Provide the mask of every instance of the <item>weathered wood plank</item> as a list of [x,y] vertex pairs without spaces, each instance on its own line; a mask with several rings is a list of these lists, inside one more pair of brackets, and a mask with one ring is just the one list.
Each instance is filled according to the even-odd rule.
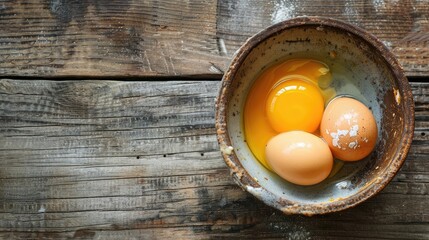
[[428,64],[429,58],[429,5],[427,0],[402,0],[396,1],[374,0],[370,1],[366,0],[322,0],[300,1],[278,0],[263,1],[253,0],[219,0],[218,37],[224,40],[228,52],[233,52],[240,47],[247,37],[274,23],[294,17],[303,16],[320,16],[333,18],[345,21],[361,27],[372,33],[382,40],[387,47],[391,48],[403,66],[408,76],[429,76],[429,70]]
[[298,1],[276,0],[261,1],[255,0],[224,0],[212,1],[200,0],[178,1],[153,0],[147,1],[133,0],[89,1],[39,0],[0,0],[0,75],[5,77],[18,76],[57,78],[67,76],[71,77],[112,78],[159,76],[201,76],[218,78],[226,68],[232,55],[245,40],[253,34],[274,23],[292,17],[306,15],[316,15],[340,19],[361,26],[376,35],[392,49],[402,64],[408,76],[429,76],[429,5],[426,0],[408,0],[390,1],[378,0],[368,1],[332,0]]
[[47,77],[68,76],[90,76],[94,77],[107,76],[115,77],[163,75],[176,76],[219,73],[218,67],[223,69],[226,58],[219,55],[216,38],[216,17],[217,1],[192,0],[188,1],[162,1],[152,0],[148,1],[132,0],[93,1],[35,0],[4,1],[0,2],[0,43],[0,76],[43,76]]
[[178,239],[225,238],[241,239],[258,237],[300,239],[385,239],[428,239],[429,235],[429,170],[428,117],[429,83],[412,83],[416,104],[416,127],[414,141],[405,165],[393,181],[382,193],[353,209],[329,215],[312,217],[286,216],[268,207],[237,187],[232,181],[218,151],[214,126],[214,103],[219,81],[141,82],[91,81],[43,81],[2,79],[0,83],[0,238],[35,238],[130,239],[134,238],[165,239],[174,236]]

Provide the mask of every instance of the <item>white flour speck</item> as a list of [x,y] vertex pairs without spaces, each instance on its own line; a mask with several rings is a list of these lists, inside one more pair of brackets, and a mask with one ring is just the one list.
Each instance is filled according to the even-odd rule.
[[280,0],[282,1],[277,1],[274,5],[273,13],[271,15],[271,22],[274,24],[284,20],[289,19],[295,16],[295,13],[296,5],[295,1],[285,0]]
[[350,142],[348,146],[348,147],[352,149],[356,149],[358,144],[357,139],[356,141]]
[[342,148],[340,144],[339,145],[339,141],[342,136],[346,136],[349,132],[349,130],[337,130],[339,131],[330,133],[330,135],[333,139],[332,138],[332,143],[334,147],[337,147],[341,149]]
[[44,206],[42,205],[38,211],[38,213],[45,213],[46,210]]
[[332,141],[333,146],[336,147],[341,148],[341,147],[338,142],[339,142],[339,139],[338,138],[334,138]]
[[357,125],[353,125],[350,130],[349,136],[351,137],[356,136],[357,136],[358,130],[359,130],[359,126]]
[[350,114],[345,114],[344,117],[345,121],[346,119],[349,125],[350,123],[351,118],[352,120],[352,115]]
[[388,41],[382,41],[385,46],[391,48],[392,46],[392,42]]
[[348,181],[344,181],[340,182],[334,185],[338,188],[341,189],[345,189],[347,188],[349,184]]
[[385,2],[384,0],[373,0],[372,2],[376,12],[379,12],[380,10],[380,8],[384,8]]
[[352,117],[352,115],[350,114],[345,114],[344,117],[346,120],[350,120]]
[[360,24],[361,17],[360,16],[356,6],[356,1],[352,0],[346,0],[344,7],[344,11],[343,14],[347,19],[348,21],[356,24]]
[[347,135],[349,132],[349,130],[338,130],[338,135],[339,137]]

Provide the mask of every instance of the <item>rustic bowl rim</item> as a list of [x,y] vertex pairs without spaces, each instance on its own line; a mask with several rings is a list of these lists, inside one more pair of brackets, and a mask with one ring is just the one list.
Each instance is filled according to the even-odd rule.
[[[234,55],[230,64],[222,79],[216,103],[215,126],[218,141],[224,161],[230,168],[234,180],[239,186],[245,190],[260,188],[264,191],[257,194],[251,192],[254,196],[271,206],[280,210],[286,214],[300,214],[307,215],[322,214],[339,211],[349,208],[361,203],[380,192],[393,178],[404,163],[407,154],[410,148],[414,132],[414,103],[410,86],[401,66],[391,51],[375,36],[358,27],[342,21],[330,18],[320,17],[297,17],[277,23],[263,30],[249,38],[237,51]],[[275,35],[288,29],[307,25],[317,25],[321,27],[331,27],[359,37],[371,46],[375,47],[387,64],[394,76],[401,94],[401,102],[405,105],[404,120],[405,126],[400,147],[398,149],[384,175],[370,182],[360,191],[348,198],[319,204],[308,204],[300,205],[299,202],[294,202],[275,195],[275,194],[264,188],[254,179],[249,174],[243,167],[236,155],[232,150],[226,122],[227,120],[228,96],[231,92],[231,85],[240,66],[254,47],[265,40]],[[271,200],[276,198],[276,202]]]

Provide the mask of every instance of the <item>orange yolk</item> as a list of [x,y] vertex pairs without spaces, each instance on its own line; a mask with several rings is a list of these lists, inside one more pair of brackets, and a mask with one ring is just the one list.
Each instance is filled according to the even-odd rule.
[[301,80],[288,80],[279,84],[273,89],[270,92],[266,104],[266,114],[270,123],[272,128],[279,133],[294,130],[300,130],[312,133],[317,130],[319,126],[323,113],[324,107],[324,100],[318,88],[313,83],[309,83]]
[[305,59],[294,59],[272,66],[263,71],[251,88],[248,94],[244,109],[244,130],[247,143],[250,149],[258,161],[263,164],[266,168],[271,170],[266,161],[265,154],[265,147],[270,139],[281,132],[292,130],[303,130],[309,132],[313,132],[317,131],[323,114],[324,104],[326,102],[335,95],[335,91],[328,87],[332,78],[328,67],[324,64],[315,60]]

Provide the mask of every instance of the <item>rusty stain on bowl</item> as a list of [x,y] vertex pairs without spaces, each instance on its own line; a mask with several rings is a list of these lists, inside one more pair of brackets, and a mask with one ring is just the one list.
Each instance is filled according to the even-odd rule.
[[[222,80],[221,86],[216,103],[216,132],[222,155],[232,174],[234,181],[243,189],[267,204],[287,214],[299,214],[308,215],[321,214],[343,210],[359,204],[381,191],[391,180],[403,164],[411,144],[414,130],[414,104],[410,87],[401,67],[391,52],[374,36],[355,26],[332,19],[316,17],[301,17],[278,23],[260,32],[247,40],[234,56],[232,61]],[[326,63],[335,72],[338,62],[345,63],[350,74],[350,78],[365,97],[367,106],[371,108],[376,118],[380,134],[375,151],[369,158],[355,165],[349,163],[334,176],[316,185],[308,187],[299,186],[289,183],[263,167],[255,158],[247,146],[243,132],[242,112],[247,93],[261,70],[277,62],[300,57],[312,58]],[[271,181],[258,181],[258,179],[268,179]]]

